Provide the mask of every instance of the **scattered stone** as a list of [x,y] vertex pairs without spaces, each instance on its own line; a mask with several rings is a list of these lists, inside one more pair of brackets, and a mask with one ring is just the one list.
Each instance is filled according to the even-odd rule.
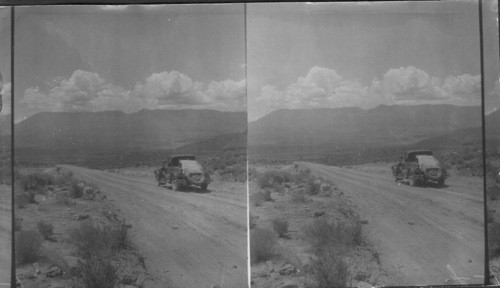
[[233,269],[237,269],[239,267],[237,265],[233,265]]
[[212,287],[210,288],[220,288],[220,286],[218,285],[212,285]]
[[359,224],[365,225],[369,224],[368,220],[363,220],[359,222],[361,223]]
[[121,284],[126,285],[131,285],[135,283],[136,283],[137,279],[137,276],[130,275],[126,275],[122,278],[121,283]]
[[295,273],[296,271],[295,267],[292,265],[288,263],[284,265],[283,266],[279,271],[279,275],[290,275]]
[[316,218],[317,217],[323,216],[325,213],[325,211],[317,211],[312,213],[312,217]]
[[288,280],[284,282],[280,287],[281,288],[298,288],[299,286],[295,282]]
[[271,260],[269,260],[265,262],[267,266],[269,272],[271,273],[275,271],[274,268],[274,266]]
[[174,230],[176,230],[180,228],[176,226],[175,226],[170,227]]
[[83,193],[86,198],[90,198],[93,199],[95,197],[94,190],[92,187],[86,187],[83,189]]
[[45,276],[49,278],[53,278],[62,276],[63,274],[63,270],[57,267],[52,267],[46,272]]
[[327,184],[324,184],[322,187],[323,192],[328,192],[332,190],[331,186]]
[[414,225],[416,223],[412,222],[408,222],[409,225]]
[[78,221],[83,220],[89,218],[89,214],[82,214],[78,216]]

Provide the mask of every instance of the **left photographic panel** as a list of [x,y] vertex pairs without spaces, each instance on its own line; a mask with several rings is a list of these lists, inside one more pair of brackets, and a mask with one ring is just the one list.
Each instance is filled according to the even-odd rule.
[[0,7],[0,36],[2,40],[0,43],[0,214],[0,287],[11,287],[11,262],[12,216],[11,207],[12,203],[11,176],[11,91],[12,84],[11,75],[11,7]]
[[16,94],[14,115],[15,131],[16,211],[16,275],[24,287],[146,287],[248,287],[247,255],[246,138],[247,123],[244,4],[219,5],[73,6],[16,7],[14,25]]

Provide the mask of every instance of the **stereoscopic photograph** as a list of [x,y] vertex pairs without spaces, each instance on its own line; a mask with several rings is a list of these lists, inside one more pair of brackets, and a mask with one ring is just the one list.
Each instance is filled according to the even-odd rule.
[[246,133],[247,125],[246,98],[244,4],[216,5],[78,6],[31,6],[15,8],[14,46],[15,52],[15,164],[16,273],[18,285],[29,287],[247,287]]
[[11,100],[10,102],[12,86],[11,77],[11,7],[0,7],[0,39],[3,39],[0,43],[0,287],[11,287],[11,282],[12,228],[11,167]]
[[[284,283],[290,287],[353,287],[481,284],[485,282],[486,252],[481,90],[494,95],[498,71],[489,66],[490,81],[481,87],[481,50],[479,1],[444,1],[435,2],[247,4],[248,151],[249,163],[250,254],[252,287],[279,287]],[[497,6],[492,2],[484,1],[484,10],[496,21]],[[498,50],[489,49],[485,59],[498,60]],[[499,39],[495,36],[484,39],[490,47]],[[498,115],[489,111],[488,121]],[[489,257],[498,257],[498,248]],[[487,31],[496,35],[495,27]]]

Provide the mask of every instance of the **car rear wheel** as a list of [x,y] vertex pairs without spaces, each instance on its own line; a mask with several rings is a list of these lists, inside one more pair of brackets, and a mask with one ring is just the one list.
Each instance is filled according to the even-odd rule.
[[441,179],[439,180],[438,181],[438,185],[440,186],[444,186],[445,182],[445,179]]
[[418,182],[414,177],[413,173],[410,170],[409,174],[408,179],[409,177],[409,182],[410,186],[417,186]]
[[180,187],[181,188],[179,184],[178,185],[177,181],[172,181],[172,189],[175,191],[180,191]]

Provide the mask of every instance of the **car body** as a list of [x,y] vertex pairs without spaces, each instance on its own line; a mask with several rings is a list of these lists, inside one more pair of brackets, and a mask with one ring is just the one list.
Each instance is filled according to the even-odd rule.
[[155,171],[155,175],[159,186],[163,185],[168,186],[177,191],[190,186],[198,186],[202,190],[206,190],[211,180],[209,175],[196,160],[195,156],[191,155],[176,155],[167,160],[167,165]]
[[431,150],[411,150],[404,153],[400,162],[392,167],[393,173],[397,181],[408,181],[410,185],[415,186],[422,183],[429,182],[435,182],[441,186],[444,185],[445,181],[450,175],[434,156]]

